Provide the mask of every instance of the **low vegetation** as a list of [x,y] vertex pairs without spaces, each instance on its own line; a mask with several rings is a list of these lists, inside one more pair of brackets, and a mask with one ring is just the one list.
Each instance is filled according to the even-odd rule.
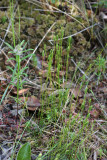
[[107,78],[107,42],[106,38],[107,32],[107,28],[106,24],[107,18],[105,10],[107,11],[107,2],[104,0],[91,2],[90,0],[86,1],[64,1],[45,1],[21,0],[18,2],[14,0],[10,0],[9,6],[7,6],[3,0],[1,1],[0,16],[0,39],[1,43],[0,50],[0,84],[1,88],[0,93],[0,131],[1,135],[0,142],[0,159],[35,160],[104,160],[107,158],[106,141],[107,140],[106,133],[107,133],[106,126],[107,121],[106,114]]

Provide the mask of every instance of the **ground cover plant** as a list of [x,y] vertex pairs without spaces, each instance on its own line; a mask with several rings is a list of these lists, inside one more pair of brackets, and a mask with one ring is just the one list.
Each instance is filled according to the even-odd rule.
[[106,107],[107,103],[106,99],[107,95],[107,41],[106,37],[107,33],[107,14],[107,5],[106,1],[92,1],[88,0],[72,1],[54,1],[18,0],[6,0],[8,1],[1,0],[0,5],[0,75],[0,143],[0,159],[5,160],[78,160],[103,160],[107,159],[107,151],[106,136],[107,132],[106,128],[107,118]]

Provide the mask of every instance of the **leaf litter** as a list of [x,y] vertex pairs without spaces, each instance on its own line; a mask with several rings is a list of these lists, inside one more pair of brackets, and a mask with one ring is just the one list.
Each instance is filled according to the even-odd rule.
[[[86,68],[87,70],[88,62],[81,57],[88,57],[89,45],[93,50],[93,45],[99,45],[95,42],[97,38],[93,37],[91,42],[88,43],[87,38],[85,34],[88,35],[89,30],[88,32],[84,34],[80,34],[75,37],[70,55],[73,56],[73,63],[71,66],[71,60],[69,57],[69,67],[67,83],[63,77],[66,75],[65,69],[67,68],[64,65],[66,58],[66,54],[64,46],[63,48],[64,52],[62,58],[63,69],[59,73],[60,78],[62,78],[62,82],[60,84],[57,80],[57,69],[54,67],[57,63],[54,56],[53,65],[51,68],[51,78],[47,80],[48,72],[48,61],[49,49],[53,46],[49,47],[47,43],[47,54],[43,60],[40,56],[35,57],[36,61],[36,67],[34,67],[34,62],[32,59],[29,64],[30,66],[28,75],[29,79],[32,83],[32,85],[27,83],[19,92],[19,96],[20,104],[19,102],[18,120],[18,124],[16,124],[17,107],[15,99],[17,94],[15,86],[12,91],[12,86],[9,88],[11,91],[7,93],[4,101],[0,106],[0,132],[1,136],[0,141],[2,144],[2,150],[5,150],[0,152],[0,156],[5,159],[11,157],[12,147],[7,146],[7,150],[4,146],[4,138],[11,141],[11,145],[14,142],[18,127],[20,128],[17,137],[20,138],[23,132],[23,128],[27,126],[27,128],[22,136],[22,143],[26,141],[32,142],[31,143],[34,148],[36,144],[37,146],[36,148],[37,156],[39,152],[47,153],[43,150],[47,147],[47,143],[51,141],[51,137],[55,134],[55,140],[58,141],[58,135],[60,134],[63,122],[65,122],[65,127],[75,118],[79,124],[80,122],[80,126],[82,122],[81,116],[83,116],[83,120],[89,112],[90,114],[89,121],[91,126],[95,122],[93,137],[92,142],[87,143],[90,150],[90,154],[89,159],[92,159],[93,156],[95,160],[100,159],[104,159],[105,155],[106,154],[102,154],[101,158],[98,158],[100,154],[97,148],[100,147],[100,142],[103,146],[103,144],[106,139],[104,133],[106,130],[105,125],[107,112],[106,111],[106,107],[107,103],[106,99],[107,95],[107,81],[103,76],[99,83],[98,80],[98,75],[95,74],[91,80],[89,76],[94,74],[89,71],[90,72],[85,73]],[[36,44],[45,33],[44,28],[51,25],[49,24],[53,22],[51,16],[46,13],[46,17],[41,13],[37,15],[35,21],[39,24],[26,24],[29,26],[29,30],[25,28],[24,32],[28,31],[28,36],[32,36],[33,43],[31,43],[31,46],[35,46]],[[67,19],[67,24],[65,25],[65,21],[62,21],[62,27],[65,26],[65,31],[65,35],[75,34],[79,30],[80,26],[76,24],[75,19],[71,20],[65,13]],[[9,79],[10,73],[6,70],[7,74],[3,77],[0,73],[0,96],[1,98],[4,90],[5,92],[6,87],[9,83]],[[43,128],[43,136],[40,135],[41,119],[40,115],[42,106],[43,108],[43,117],[45,122],[43,124],[44,126],[46,122],[48,125]],[[54,104],[56,108],[55,113],[57,119],[57,123],[51,121],[52,117],[51,111]],[[59,102],[58,95],[63,96],[63,95],[67,98],[60,103]],[[86,78],[82,87],[79,83],[82,76]],[[60,28],[56,28],[52,29],[52,33],[59,33]],[[38,50],[39,55],[43,50],[44,47],[42,43]],[[33,114],[34,121],[31,120],[31,125],[27,125],[27,123]],[[55,97],[52,102],[46,100],[46,96],[50,98]],[[90,9],[88,12],[88,17],[91,18],[92,11]],[[44,101],[41,100],[42,93],[45,93]],[[51,39],[53,35],[49,35],[50,37],[46,36],[47,40]],[[74,128],[79,132],[79,128],[75,124]],[[97,55],[93,55],[92,59],[90,58],[90,63]],[[34,137],[32,134],[36,135],[38,140],[36,142]],[[56,14],[52,13],[53,18],[57,17]],[[48,20],[50,17],[50,22],[43,26]],[[89,80],[89,84],[85,83],[86,79]],[[89,111],[90,104],[93,110]],[[35,132],[30,133],[35,127]],[[74,26],[68,23],[74,22]],[[78,63],[80,59],[82,63],[79,65]],[[77,69],[77,74],[73,77],[73,76]],[[83,115],[81,115],[82,110],[81,105],[83,108]],[[60,104],[60,110],[56,109],[59,107],[58,104]],[[48,10],[54,11],[52,7]],[[66,42],[64,39],[64,45],[66,47]],[[39,30],[36,25],[40,25]],[[72,26],[72,31],[70,31],[70,26]],[[88,90],[86,93],[86,88],[88,85]],[[62,16],[63,20],[63,13],[58,17]],[[72,77],[74,78],[73,82],[71,81]],[[83,22],[87,27],[87,25],[83,20]],[[20,22],[25,25],[23,21]],[[33,40],[37,38],[36,42]],[[23,10],[23,14],[26,14]],[[77,25],[77,31],[75,29]],[[26,38],[26,35],[22,35]],[[53,127],[55,124],[55,130]],[[99,144],[96,144],[98,140]],[[9,53],[6,51],[7,55]],[[30,111],[32,112],[30,116]],[[91,99],[91,102],[88,100]],[[72,117],[69,116],[72,114]],[[79,122],[78,119],[81,119]],[[5,60],[5,64],[7,63]],[[63,5],[62,8],[63,11]],[[9,39],[9,33],[8,36]]]

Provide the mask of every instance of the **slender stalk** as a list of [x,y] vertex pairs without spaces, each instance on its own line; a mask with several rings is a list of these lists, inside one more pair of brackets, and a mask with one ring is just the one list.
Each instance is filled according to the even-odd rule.
[[16,122],[17,124],[18,116],[18,110],[19,106],[18,108],[19,102],[19,95],[20,81],[20,55],[16,55],[16,62],[18,63],[17,74],[17,117]]

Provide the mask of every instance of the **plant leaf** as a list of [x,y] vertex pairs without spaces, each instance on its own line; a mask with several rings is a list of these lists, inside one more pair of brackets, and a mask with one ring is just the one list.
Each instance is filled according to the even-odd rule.
[[13,58],[9,58],[7,61],[7,62],[11,60],[17,61],[16,60],[16,59],[12,57]]
[[5,97],[9,87],[9,85],[8,85],[1,99],[0,104],[1,105],[3,100]]
[[27,44],[27,42],[26,42],[23,47],[24,50]]
[[14,70],[9,66],[6,67],[13,72]]
[[22,46],[24,44],[25,40],[24,40],[18,45]]
[[29,143],[25,143],[20,149],[17,156],[17,160],[31,160],[31,147]]
[[14,49],[11,45],[6,42],[5,43],[11,50],[15,50]]
[[25,50],[21,51],[23,52],[33,51],[35,49],[27,49]]
[[28,81],[24,81],[20,84],[22,85],[26,83]]
[[22,60],[23,60],[33,55],[31,54],[30,54],[26,56],[21,59]]
[[21,75],[24,71],[25,70],[29,67],[25,67],[21,69],[19,73]]

